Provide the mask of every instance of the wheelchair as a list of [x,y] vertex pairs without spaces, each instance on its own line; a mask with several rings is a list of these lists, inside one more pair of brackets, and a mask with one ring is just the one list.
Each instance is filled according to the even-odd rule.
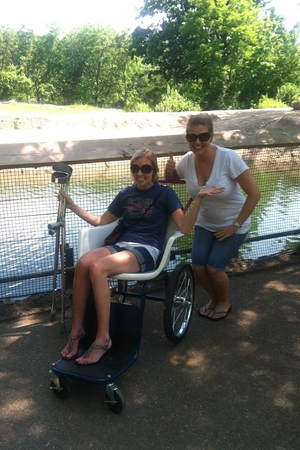
[[[105,402],[109,409],[115,413],[120,413],[124,405],[124,398],[122,393],[115,383],[116,379],[130,367],[137,359],[140,346],[145,306],[146,300],[160,301],[164,303],[163,312],[163,321],[165,333],[168,340],[175,344],[179,343],[185,336],[190,325],[194,302],[195,285],[192,267],[187,263],[179,263],[172,272],[166,270],[171,260],[175,259],[172,249],[174,242],[184,235],[176,229],[173,219],[169,219],[164,244],[164,248],[161,259],[156,269],[142,273],[121,273],[113,277],[116,286],[111,288],[112,295],[117,297],[117,301],[111,301],[110,334],[113,344],[111,350],[105,354],[97,364],[85,366],[76,365],[73,361],[61,359],[52,364],[50,388],[61,398],[66,399],[69,394],[68,378],[92,382],[106,385]],[[111,232],[117,224],[117,220],[109,224],[93,228],[84,228],[79,230],[78,249],[78,258],[88,251],[104,246],[104,240]],[[97,327],[95,309],[91,295],[86,308],[85,321],[87,334],[80,344],[80,351],[79,355],[84,353],[93,341]],[[149,282],[160,278],[165,281],[165,296],[152,295],[148,290]],[[139,300],[137,305],[125,301],[131,297]],[[127,288],[132,282],[136,282],[133,289]]]

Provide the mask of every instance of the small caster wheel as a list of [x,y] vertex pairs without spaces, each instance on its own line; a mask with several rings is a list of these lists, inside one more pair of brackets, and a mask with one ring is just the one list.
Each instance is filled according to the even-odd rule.
[[67,378],[57,377],[55,375],[55,379],[52,378],[50,384],[50,390],[54,390],[53,391],[60,399],[65,400],[69,397],[70,390],[68,382],[66,379]]
[[122,412],[125,401],[122,393],[117,387],[113,387],[107,386],[105,396],[105,402],[109,409],[116,414],[118,414]]

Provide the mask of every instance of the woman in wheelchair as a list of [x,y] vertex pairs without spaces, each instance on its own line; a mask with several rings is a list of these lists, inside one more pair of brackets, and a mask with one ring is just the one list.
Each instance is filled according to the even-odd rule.
[[[61,357],[68,360],[75,359],[77,364],[82,365],[96,364],[111,347],[112,343],[109,333],[110,305],[110,290],[107,278],[125,272],[135,273],[153,270],[161,252],[167,227],[168,218],[170,215],[177,227],[182,233],[187,234],[191,231],[197,216],[203,197],[216,195],[223,192],[223,188],[211,187],[202,189],[196,197],[188,215],[184,214],[179,198],[173,189],[158,183],[158,168],[156,155],[150,150],[143,148],[135,153],[130,162],[130,169],[133,179],[133,184],[122,189],[109,206],[106,212],[100,217],[88,212],[76,205],[69,195],[61,193],[66,199],[68,208],[88,223],[94,226],[101,226],[114,221],[122,216],[125,228],[115,244],[108,245],[86,253],[79,259],[76,265],[73,286],[73,311],[72,328],[67,344],[61,353]],[[94,295],[98,327],[95,341],[84,355],[78,358],[79,341],[86,335],[83,324],[86,305],[91,287]]]

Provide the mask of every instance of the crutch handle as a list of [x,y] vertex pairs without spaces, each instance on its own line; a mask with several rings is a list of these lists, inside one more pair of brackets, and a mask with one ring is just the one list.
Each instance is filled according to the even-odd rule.
[[65,221],[61,220],[57,222],[56,223],[48,224],[48,228],[49,232],[50,235],[54,235],[54,234],[57,230],[58,229],[64,226],[64,222]]

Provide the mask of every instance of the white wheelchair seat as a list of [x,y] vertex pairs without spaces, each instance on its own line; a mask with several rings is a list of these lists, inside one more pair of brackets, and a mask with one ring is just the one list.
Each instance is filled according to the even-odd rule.
[[[168,222],[167,230],[165,238],[163,255],[162,256],[159,266],[154,270],[142,273],[120,273],[111,278],[120,280],[133,281],[139,281],[150,280],[157,277],[168,265],[170,260],[172,246],[175,240],[183,235],[176,227],[174,221],[170,218]],[[109,224],[91,228],[83,228],[79,230],[78,243],[78,258],[89,251],[99,248],[105,245],[104,240],[112,231],[118,223],[118,220],[117,220]]]

